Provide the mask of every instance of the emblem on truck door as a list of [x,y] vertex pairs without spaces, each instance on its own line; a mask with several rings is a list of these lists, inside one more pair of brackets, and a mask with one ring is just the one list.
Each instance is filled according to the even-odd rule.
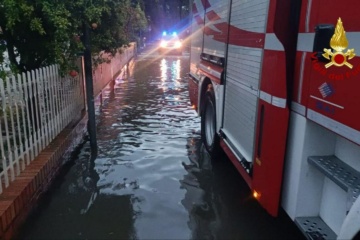
[[[348,49],[347,52],[343,53],[343,52],[348,46],[348,42],[341,18],[339,18],[336,26],[334,34],[332,37],[330,41],[330,45],[332,49],[328,49],[324,48],[324,54],[322,54],[325,58],[331,60],[331,62],[327,63],[324,67],[328,68],[334,65],[338,67],[345,65],[351,69],[352,69],[353,65],[346,61],[352,59],[355,55],[354,49]],[[332,50],[333,48],[334,52]]]

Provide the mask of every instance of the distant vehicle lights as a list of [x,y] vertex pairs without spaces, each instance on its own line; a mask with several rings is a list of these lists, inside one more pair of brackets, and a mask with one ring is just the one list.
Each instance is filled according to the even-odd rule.
[[[161,40],[160,47],[164,48],[169,47],[169,45],[168,47],[169,42],[164,40],[162,42]],[[182,47],[182,43],[180,41],[176,41],[175,43],[174,41],[173,48],[180,48]]]
[[[169,34],[165,31],[163,31],[162,36],[166,36]],[[173,36],[177,36],[177,32],[173,32],[172,35]]]
[[183,45],[177,34],[177,32],[171,32],[163,31],[161,39],[158,50],[160,54],[167,53],[173,53],[182,54],[183,48],[182,50]]
[[175,44],[175,48],[181,48],[182,47],[182,43],[180,41],[176,41]]
[[160,46],[164,48],[165,47],[167,46],[167,41],[161,41]]

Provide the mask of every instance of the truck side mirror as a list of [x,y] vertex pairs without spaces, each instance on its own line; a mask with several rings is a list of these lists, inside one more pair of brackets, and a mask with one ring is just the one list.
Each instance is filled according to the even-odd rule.
[[324,52],[324,48],[331,49],[330,44],[331,37],[333,36],[335,29],[334,25],[328,24],[320,24],[315,27],[315,35],[313,48],[313,52],[314,52],[318,53],[316,55],[319,61],[322,62],[328,62],[330,61],[322,56]]

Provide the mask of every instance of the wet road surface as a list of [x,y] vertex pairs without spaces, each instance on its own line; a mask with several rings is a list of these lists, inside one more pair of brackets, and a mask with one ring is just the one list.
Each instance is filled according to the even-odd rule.
[[303,239],[303,237],[283,211],[278,218],[272,218],[262,209],[252,197],[248,187],[225,156],[212,163],[201,144],[200,137],[200,120],[190,106],[187,88],[187,74],[189,70],[189,59],[185,56],[173,56],[159,57],[156,53],[148,54],[141,54],[134,64],[130,64],[125,75],[116,79],[115,85],[104,90],[103,105],[97,115],[98,126],[97,130],[99,154],[93,165],[89,161],[91,153],[88,140],[74,152],[73,160],[66,165],[50,190],[42,199],[38,207],[31,215],[21,230],[19,239]]

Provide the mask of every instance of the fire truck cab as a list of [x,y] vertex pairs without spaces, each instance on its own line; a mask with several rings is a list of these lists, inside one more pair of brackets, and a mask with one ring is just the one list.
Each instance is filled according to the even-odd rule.
[[189,90],[191,103],[201,117],[202,137],[204,145],[212,157],[216,158],[221,147],[252,190],[254,196],[271,215],[276,216],[280,205],[308,238],[331,239],[350,239],[360,235],[360,110],[360,58],[356,56],[360,49],[360,17],[357,0],[321,0],[193,0]]

